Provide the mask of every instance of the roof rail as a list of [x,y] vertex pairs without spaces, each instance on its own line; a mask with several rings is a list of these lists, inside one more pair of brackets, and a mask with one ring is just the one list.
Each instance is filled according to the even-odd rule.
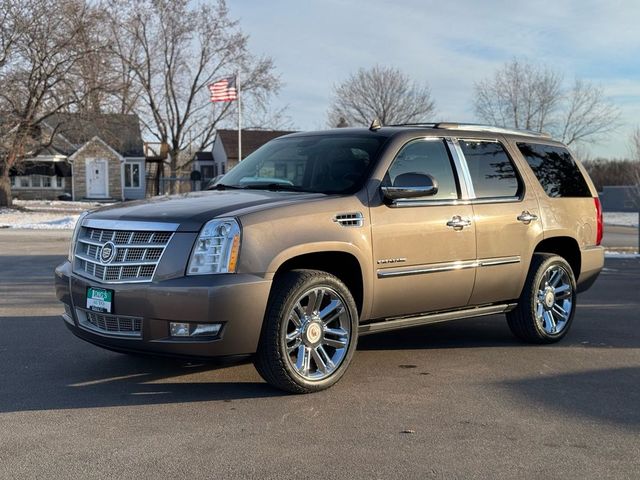
[[551,135],[545,132],[538,132],[530,130],[499,127],[489,125],[477,124],[462,124],[450,122],[441,122],[433,125],[433,128],[458,130],[475,131],[483,131],[487,132],[508,134],[546,138],[551,138]]
[[408,123],[392,124],[386,125],[384,126],[391,127],[401,127],[405,126],[414,127],[419,127],[434,128],[436,127],[436,123],[430,122],[432,123],[426,122],[421,122],[417,123]]

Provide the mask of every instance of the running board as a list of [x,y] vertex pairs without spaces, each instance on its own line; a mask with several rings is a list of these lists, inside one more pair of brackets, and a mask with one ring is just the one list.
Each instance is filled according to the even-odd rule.
[[359,335],[364,335],[405,328],[448,321],[505,313],[516,307],[517,303],[493,305],[445,312],[398,318],[360,325],[358,329]]

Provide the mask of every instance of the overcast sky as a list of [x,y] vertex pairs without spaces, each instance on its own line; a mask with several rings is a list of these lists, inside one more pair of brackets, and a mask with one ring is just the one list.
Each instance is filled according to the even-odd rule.
[[629,134],[634,127],[640,125],[640,0],[600,1],[592,0],[518,1],[486,0],[482,1],[374,0],[227,0],[232,17],[240,19],[242,28],[249,36],[252,52],[272,56],[284,83],[277,103],[288,105],[288,113],[295,127],[304,130],[326,128],[326,113],[331,97],[331,87],[359,68],[378,64],[397,67],[415,79],[430,84],[437,107],[436,120],[477,121],[473,113],[472,100],[474,83],[490,75],[505,62],[515,57],[546,64],[563,72],[566,82],[571,83],[576,77],[600,83],[622,112],[622,125],[609,141],[590,147],[592,153],[609,157],[626,155]]

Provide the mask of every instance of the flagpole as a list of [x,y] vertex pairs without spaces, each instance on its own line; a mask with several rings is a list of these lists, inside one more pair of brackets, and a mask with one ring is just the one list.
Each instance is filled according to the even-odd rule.
[[239,74],[236,74],[236,80],[238,104],[238,162],[242,162],[242,136],[241,132],[242,128],[241,103],[241,87]]

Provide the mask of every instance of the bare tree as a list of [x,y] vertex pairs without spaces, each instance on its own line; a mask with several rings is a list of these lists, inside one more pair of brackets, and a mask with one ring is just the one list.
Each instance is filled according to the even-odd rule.
[[237,102],[211,104],[209,100],[208,85],[219,78],[237,74],[241,83],[243,108],[251,109],[252,105],[265,105],[281,85],[274,73],[274,66],[271,58],[255,58],[248,50],[248,38],[240,29],[237,21],[231,19],[224,0],[218,0],[195,6],[187,0],[139,0],[132,2],[113,0],[110,7],[119,13],[112,25],[114,36],[118,41],[114,49],[126,69],[125,84],[140,87],[139,110],[145,130],[159,141],[169,145],[170,174],[175,175],[183,165],[185,156],[181,154],[188,146],[197,150],[207,148],[212,144],[216,128],[234,114]]
[[475,113],[481,120],[494,125],[526,129],[540,132],[548,131],[568,145],[584,142],[593,142],[618,126],[619,111],[606,97],[602,88],[592,83],[579,79],[569,88],[564,87],[562,74],[554,70],[514,59],[495,72],[493,76],[475,84]]
[[[67,109],[83,100],[78,94],[78,86],[81,75],[78,67],[82,58],[93,51],[94,45],[87,45],[82,40],[82,34],[90,29],[87,24],[94,19],[94,9],[81,0],[0,0],[0,16],[3,20],[0,42],[2,46],[2,61],[0,65],[0,110],[1,114],[0,125],[0,206],[10,206],[12,202],[9,174],[12,169],[17,169],[24,158],[34,154],[51,140],[55,134],[42,135],[42,123],[53,114]],[[91,92],[84,90],[85,95]]]
[[395,68],[377,65],[369,69],[361,68],[342,83],[333,87],[333,98],[328,114],[328,124],[334,127],[345,123],[352,126],[368,126],[374,118],[378,118],[382,124],[411,123],[426,121],[435,114],[435,103],[432,98],[429,86],[411,80],[408,75]]
[[481,81],[475,87],[475,107],[476,113],[482,120],[492,124],[539,131],[548,126],[551,114],[560,102],[562,77],[551,69],[545,69],[535,65],[523,63],[515,59],[496,72],[492,78]]

